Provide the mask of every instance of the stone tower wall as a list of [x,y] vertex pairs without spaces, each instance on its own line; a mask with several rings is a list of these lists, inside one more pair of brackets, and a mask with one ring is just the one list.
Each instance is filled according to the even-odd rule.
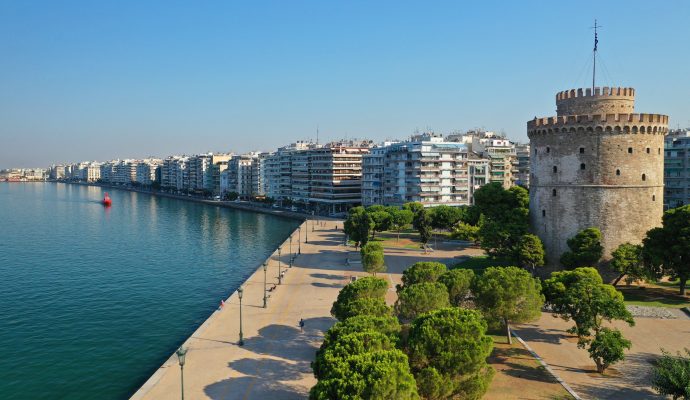
[[[605,113],[596,114],[560,115],[556,117],[537,119],[528,122],[528,134],[531,142],[530,215],[532,229],[544,242],[549,265],[557,266],[562,253],[569,250],[566,241],[581,230],[590,227],[597,227],[602,231],[605,261],[619,244],[626,242],[640,243],[648,230],[660,225],[663,211],[663,138],[667,132],[668,116],[655,114]],[[620,104],[608,98],[598,102],[576,96],[574,101],[569,95],[563,101],[571,100],[568,110],[607,110],[612,105],[625,107],[625,103]],[[634,101],[634,92],[630,89],[626,91],[632,105]]]
[[590,89],[574,89],[557,93],[556,97],[557,111],[557,115],[561,116],[566,115],[581,115],[596,114],[619,113],[634,113],[634,88],[614,88],[604,87],[602,88],[595,88],[594,92]]

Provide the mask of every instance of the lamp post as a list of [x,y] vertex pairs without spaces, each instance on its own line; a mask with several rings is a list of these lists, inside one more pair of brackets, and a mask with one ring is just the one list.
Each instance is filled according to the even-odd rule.
[[308,243],[308,219],[305,223],[305,243],[309,244]]
[[188,350],[183,346],[181,346],[176,352],[176,353],[181,370],[181,400],[184,400],[184,378],[183,369],[185,362],[186,354]]
[[301,225],[298,229],[298,254],[301,255]]
[[289,238],[289,251],[292,258],[292,233]]
[[281,268],[281,247],[279,247],[278,250],[278,269],[279,269],[278,273],[279,273],[278,277],[279,281],[279,285],[283,284],[282,283]]
[[239,343],[238,341],[239,346],[243,346],[244,344],[243,338],[242,323],[242,306],[243,288],[239,287],[237,291],[238,292],[239,302],[239,315],[240,319],[239,330]]
[[266,281],[266,277],[268,265],[268,263],[266,260],[263,264],[264,278],[264,282],[263,301],[263,308],[267,308],[267,300]]

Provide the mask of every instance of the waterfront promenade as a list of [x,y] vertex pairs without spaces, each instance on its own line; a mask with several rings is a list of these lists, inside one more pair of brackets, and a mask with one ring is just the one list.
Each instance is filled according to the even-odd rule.
[[[283,283],[271,291],[267,309],[262,308],[264,273],[261,267],[245,282],[242,307],[244,346],[238,346],[239,328],[239,299],[236,292],[227,300],[223,310],[215,312],[185,343],[188,349],[184,371],[185,399],[304,399],[316,381],[312,374],[310,364],[323,338],[323,334],[335,321],[330,315],[330,308],[339,291],[353,275],[364,276],[357,252],[343,245],[344,235],[336,227],[342,229],[342,221],[307,221],[301,226],[301,255],[297,256],[295,265],[286,271]],[[176,357],[172,356],[131,399],[173,399],[180,397],[180,369]],[[420,250],[404,249],[386,249],[386,258],[389,272],[380,275],[390,280],[392,284],[400,282],[401,271],[419,259],[445,261],[451,263],[460,252],[438,250],[425,256]],[[269,262],[268,279],[269,290],[277,281],[277,252]],[[282,248],[282,266],[289,260],[289,246],[287,241]],[[394,288],[391,284],[389,302],[395,299]],[[296,233],[292,245],[294,252],[298,250]],[[305,323],[303,331],[298,325],[301,318]],[[462,254],[470,254],[480,250],[468,250]],[[308,244],[303,243],[308,234]]]

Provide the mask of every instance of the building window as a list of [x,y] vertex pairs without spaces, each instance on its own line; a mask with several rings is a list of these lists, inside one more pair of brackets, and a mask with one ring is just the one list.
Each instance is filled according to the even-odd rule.
[[648,146],[646,149],[646,153],[649,154],[650,154],[650,150],[651,150]]
[[582,154],[584,154],[585,149],[582,147],[579,148],[579,153]]
[[545,217],[546,215],[546,211],[544,210],[542,210],[542,217]]
[[644,174],[642,174],[642,181],[646,181],[646,175]]
[[538,150],[535,146],[534,151],[535,156],[538,152]]
[[556,189],[553,189],[552,191],[552,195],[553,197],[557,196],[557,192]]
[[553,173],[557,173],[557,166],[553,166]]
[[631,147],[628,148],[628,153],[631,154],[633,153],[633,148]]
[[546,148],[546,152],[549,153],[550,153],[550,147],[547,146]]
[[652,201],[655,201],[655,195],[652,196]]
[[616,175],[619,176],[620,176],[620,169],[617,169],[616,171]]
[[586,167],[585,163],[581,163],[580,166],[580,170],[585,170],[586,168]]
[[658,154],[661,154],[661,148],[658,148]]

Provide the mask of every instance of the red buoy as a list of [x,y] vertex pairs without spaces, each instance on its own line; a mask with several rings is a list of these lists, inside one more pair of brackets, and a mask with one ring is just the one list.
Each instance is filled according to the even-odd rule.
[[111,206],[112,205],[112,201],[107,192],[106,192],[104,197],[102,201],[102,204],[107,207]]

